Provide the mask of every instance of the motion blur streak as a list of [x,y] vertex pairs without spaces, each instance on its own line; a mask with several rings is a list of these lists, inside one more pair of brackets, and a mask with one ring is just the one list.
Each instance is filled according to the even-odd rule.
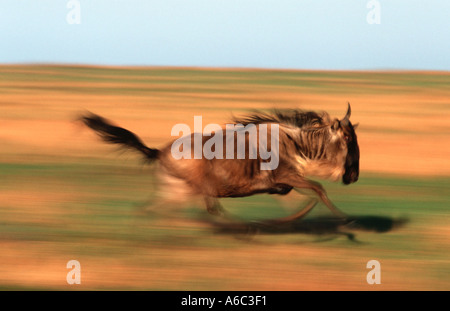
[[[450,74],[439,72],[338,72],[161,68],[143,68],[28,66],[1,66],[0,74],[0,289],[83,289],[214,290],[349,290],[370,289],[393,290],[450,290],[450,227],[448,223],[450,200],[450,144]],[[145,143],[158,148],[170,139],[173,124],[190,122],[197,115],[202,115],[204,123],[226,123],[234,115],[244,115],[253,109],[290,108],[325,111],[339,116],[348,101],[352,103],[352,119],[359,121],[358,138],[361,154],[359,181],[351,186],[325,182],[329,197],[340,208],[360,222],[343,226],[336,224],[337,230],[318,230],[314,222],[330,215],[324,204],[318,204],[302,224],[275,233],[259,228],[259,234],[225,231],[205,220],[206,212],[194,201],[185,203],[184,209],[177,205],[162,207],[154,213],[142,213],[140,207],[150,205],[154,197],[153,165],[144,165],[136,153],[119,151],[114,147],[100,143],[97,137],[74,120],[78,113],[88,110],[121,122],[122,126],[137,132]],[[292,193],[282,198],[266,195],[222,200],[224,207],[243,221],[286,216],[305,204],[307,200],[299,194]],[[379,260],[383,278],[380,285],[368,285],[366,281],[366,263],[371,260]],[[68,260],[77,260],[81,267],[81,285],[69,285],[66,281]]]

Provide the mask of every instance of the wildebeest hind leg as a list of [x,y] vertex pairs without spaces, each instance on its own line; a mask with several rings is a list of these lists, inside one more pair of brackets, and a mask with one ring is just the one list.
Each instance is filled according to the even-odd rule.
[[204,199],[208,213],[212,215],[219,216],[224,216],[226,213],[222,206],[218,200],[218,199],[213,197],[207,196],[205,196]]

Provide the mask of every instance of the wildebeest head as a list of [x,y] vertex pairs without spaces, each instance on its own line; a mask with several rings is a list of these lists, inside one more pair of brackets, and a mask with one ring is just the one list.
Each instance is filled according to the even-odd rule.
[[359,148],[356,135],[355,130],[358,124],[353,125],[350,121],[351,111],[350,103],[348,105],[348,109],[346,114],[344,118],[340,120],[335,119],[331,127],[342,140],[343,147],[347,149],[347,152],[344,167],[345,171],[342,178],[343,183],[347,185],[353,183],[357,181],[359,176],[359,161],[360,155]]

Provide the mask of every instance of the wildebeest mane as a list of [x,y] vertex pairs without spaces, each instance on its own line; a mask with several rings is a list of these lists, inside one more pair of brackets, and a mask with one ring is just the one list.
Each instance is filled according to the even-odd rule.
[[251,124],[276,123],[286,125],[291,127],[306,128],[311,128],[324,126],[330,124],[330,118],[327,112],[320,112],[308,111],[296,109],[274,110],[268,113],[264,112],[256,111],[252,114],[242,117],[233,117],[233,121],[238,124],[246,125]]

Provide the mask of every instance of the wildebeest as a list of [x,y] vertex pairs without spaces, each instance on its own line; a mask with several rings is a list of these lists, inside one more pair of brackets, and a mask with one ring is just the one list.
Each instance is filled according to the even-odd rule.
[[[172,153],[172,142],[160,149],[148,148],[134,133],[115,125],[102,117],[90,113],[82,116],[81,120],[107,142],[138,150],[144,155],[146,160],[159,162],[158,174],[167,189],[174,197],[180,194],[199,195],[204,198],[208,212],[215,215],[226,214],[217,199],[227,197],[242,197],[262,193],[285,195],[292,190],[312,190],[325,205],[338,217],[345,218],[345,214],[338,210],[330,200],[321,184],[310,179],[314,177],[329,179],[336,181],[341,180],[346,185],[357,181],[359,174],[359,149],[354,125],[350,122],[351,108],[349,103],[347,111],[343,119],[331,118],[328,113],[299,110],[277,111],[270,113],[256,112],[245,117],[233,119],[233,123],[243,126],[230,136],[223,136],[224,146],[230,138],[234,147],[238,142],[237,138],[239,131],[245,131],[247,125],[278,125],[278,136],[275,140],[271,139],[272,132],[267,132],[270,149],[277,143],[278,166],[272,170],[261,170],[261,163],[268,161],[257,155],[254,159],[247,156],[259,141],[251,142],[249,133],[244,133],[245,141],[240,141],[247,144],[244,158],[187,158],[175,159]],[[302,217],[318,202],[313,198],[310,203],[297,214],[276,221],[283,222]],[[202,144],[206,143],[208,136],[200,134]],[[193,132],[191,141],[195,140],[193,135],[200,135]],[[236,155],[237,148],[233,150]]]

